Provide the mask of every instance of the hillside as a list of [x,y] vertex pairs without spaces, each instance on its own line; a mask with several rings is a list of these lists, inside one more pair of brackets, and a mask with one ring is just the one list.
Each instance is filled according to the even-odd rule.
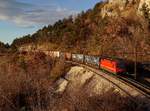
[[0,94],[0,111],[106,111],[121,111],[119,110],[128,111],[149,111],[149,105],[141,97],[133,99],[137,102],[133,102],[132,99],[120,90],[116,90],[114,86],[106,80],[97,75],[93,72],[81,67],[77,66],[73,66],[69,64],[66,64],[62,61],[55,60],[46,55],[42,53],[30,53],[18,54],[16,53],[12,55],[7,55],[0,58],[0,89],[1,87]]
[[9,45],[8,44],[4,44],[4,43],[0,41],[0,53],[4,53],[4,52],[8,51]]
[[114,1],[110,0],[107,2],[101,2],[96,4],[95,7],[79,14],[75,18],[71,16],[62,20],[57,21],[54,25],[49,25],[38,31],[32,35],[27,35],[23,37],[14,40],[11,46],[19,48],[24,47],[30,50],[31,48],[35,49],[54,50],[67,51],[77,53],[82,53],[96,55],[104,55],[115,56],[131,60],[134,60],[135,52],[137,53],[138,57],[138,61],[142,62],[145,61],[149,61],[150,59],[149,53],[150,53],[150,24],[149,5],[139,0],[129,0],[131,1],[125,0],[118,0]]
[[[150,24],[149,5],[145,4],[142,0],[108,0],[108,2],[103,2],[97,3],[93,9],[90,9],[85,12],[82,12],[75,17],[71,16],[62,20],[57,21],[54,25],[49,25],[39,30],[32,35],[28,35],[15,39],[11,45],[5,44],[0,41],[0,111],[149,111],[150,104],[146,102],[146,98],[141,97],[136,93],[132,87],[129,89],[127,85],[123,85],[123,82],[116,82],[116,85],[103,78],[98,74],[80,66],[73,65],[61,58],[52,58],[41,51],[35,52],[29,51],[34,49],[45,50],[53,50],[66,51],[76,53],[85,53],[83,54],[114,56],[134,61],[137,53],[137,61],[150,63]],[[134,99],[127,95],[126,90],[130,91],[134,95]],[[18,53],[19,49],[28,50],[28,52],[24,51]],[[116,86],[123,86],[120,89]],[[150,0],[145,0],[146,3]],[[125,88],[125,91],[120,90]],[[106,76],[109,75],[101,73]]]

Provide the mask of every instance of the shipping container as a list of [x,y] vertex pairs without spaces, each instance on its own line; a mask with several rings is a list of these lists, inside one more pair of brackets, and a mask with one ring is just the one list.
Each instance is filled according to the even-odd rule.
[[64,52],[60,52],[60,57],[61,59],[65,59],[65,53]]
[[85,62],[84,60],[85,64],[96,65],[94,66],[99,66],[99,61],[100,57],[96,56],[93,56],[85,55]]
[[65,59],[67,60],[71,60],[72,56],[72,54],[67,52],[65,54]]
[[72,60],[75,61],[83,63],[84,61],[84,55],[82,54],[72,54]]
[[59,58],[60,56],[60,52],[58,51],[49,51],[45,53],[48,54],[50,57],[55,58]]

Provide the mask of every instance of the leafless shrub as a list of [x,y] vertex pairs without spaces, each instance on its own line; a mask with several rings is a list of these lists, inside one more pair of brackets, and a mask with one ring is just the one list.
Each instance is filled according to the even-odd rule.
[[52,68],[53,60],[50,58],[41,53],[37,53],[39,54],[30,54],[25,56],[21,55],[14,55],[11,57],[6,57],[6,61],[2,64],[0,64],[1,65],[0,72],[0,110],[3,111],[32,110],[38,109],[41,110],[46,108],[50,100],[49,99],[49,92],[52,82],[51,80],[50,82],[50,71]]
[[62,77],[67,73],[65,72],[69,71],[71,65],[66,65],[64,60],[62,59],[60,60],[56,60],[56,61],[53,66],[53,67],[50,73],[51,73],[51,77],[53,80],[57,80],[58,78]]
[[147,111],[146,108],[141,102],[138,102],[132,101],[133,100],[129,97],[122,97],[119,93],[115,93],[112,88],[106,92],[99,95],[95,95],[91,96],[89,93],[91,92],[86,92],[86,91],[81,89],[74,92],[66,92],[62,95],[58,97],[52,99],[56,102],[50,105],[53,106],[49,109],[55,111]]
[[140,102],[136,103],[132,102],[130,98],[126,97],[122,97],[120,94],[116,93],[112,90],[105,92],[100,95],[91,95],[90,93],[90,89],[88,89],[84,88],[76,90],[76,88],[72,88],[75,90],[67,90],[62,94],[56,94],[54,90],[53,85],[58,78],[64,74],[69,70],[68,66],[65,65],[64,61],[53,60],[50,58],[40,53],[38,54],[31,54],[24,56],[19,56],[17,55],[13,57],[7,58],[7,62],[0,64],[0,111],[121,111],[119,110],[128,111],[146,111],[146,108]]

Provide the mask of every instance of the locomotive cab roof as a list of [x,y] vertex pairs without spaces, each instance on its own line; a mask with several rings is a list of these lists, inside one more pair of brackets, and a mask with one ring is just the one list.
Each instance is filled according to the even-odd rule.
[[105,59],[118,62],[125,62],[123,59],[115,57],[102,56],[99,58],[104,59]]

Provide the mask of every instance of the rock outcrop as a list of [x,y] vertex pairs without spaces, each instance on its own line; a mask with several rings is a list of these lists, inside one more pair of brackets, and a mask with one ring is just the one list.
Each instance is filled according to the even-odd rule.
[[[132,107],[132,105],[135,106],[137,103],[138,107],[134,109],[138,109],[141,104],[143,109],[144,107],[144,111],[149,111],[149,100],[147,103],[147,99],[140,97],[142,96],[137,96],[136,92],[134,88],[128,88],[131,87],[126,85],[121,82],[117,82],[118,80],[114,78],[112,80],[112,77],[107,75],[102,72],[96,71],[98,74],[95,73],[89,70],[82,67],[77,66],[73,66],[70,70],[65,76],[57,81],[56,80],[56,85],[54,88],[54,92],[55,92],[52,97],[55,101],[51,104],[53,110],[51,111],[75,111],[79,109],[78,111],[102,111],[100,110],[94,110],[99,108],[100,107],[112,108],[116,105],[115,104],[119,102],[119,105],[122,105],[127,104]],[[122,89],[125,89],[134,94],[135,99],[134,97],[135,104],[133,104],[133,99],[128,95],[126,91],[122,91]],[[117,84],[112,84],[111,80]],[[102,75],[106,77],[105,80],[102,76]],[[116,86],[122,87],[121,89]],[[118,110],[114,110],[112,111],[116,111]],[[122,106],[119,106],[120,107],[122,108]],[[110,81],[107,80],[109,79]]]
[[[76,90],[81,90],[81,89],[87,92],[91,95],[99,94],[104,93],[112,89],[116,92],[119,93],[124,96],[128,96],[127,89],[128,91],[128,92],[133,93],[130,95],[136,96],[140,96],[140,94],[132,88],[123,83],[122,83],[118,80],[110,76],[106,75],[105,76],[108,80],[107,80],[93,72],[86,69],[82,67],[76,66],[74,67],[72,67],[70,71],[66,74],[65,79],[62,79],[58,80],[57,84],[58,86],[56,92],[62,93],[67,90],[69,92],[76,92]],[[104,76],[104,73],[100,72],[102,76],[103,75]],[[111,82],[109,80],[112,80],[115,84],[114,84]],[[125,88],[126,90],[124,91],[121,89]],[[116,83],[118,85],[115,85]]]
[[123,92],[116,89],[115,88],[112,84],[104,79],[103,79],[99,76],[95,74],[95,73],[85,69],[81,67],[75,66],[76,67],[72,67],[70,71],[66,74],[65,79],[61,79],[57,81],[57,84],[58,86],[56,90],[57,93],[62,93],[67,90],[69,92],[76,92],[76,91],[81,89],[85,89],[86,92],[90,93],[90,95],[100,94],[105,92],[111,89],[114,89],[114,91],[117,91],[121,93],[121,94],[125,94]]
[[104,7],[101,13],[102,15],[102,17],[108,16],[111,17],[117,17],[121,15],[121,13],[123,13],[127,8],[127,11],[131,11],[129,10],[133,8],[136,10],[137,10],[138,13],[142,14],[141,7],[142,9],[143,4],[146,4],[148,9],[149,7],[150,9],[150,0],[109,0],[108,2]]
[[146,5],[146,7],[150,9],[150,0],[141,0],[139,4],[139,6],[138,11],[142,13],[141,10],[142,6],[145,5]]

